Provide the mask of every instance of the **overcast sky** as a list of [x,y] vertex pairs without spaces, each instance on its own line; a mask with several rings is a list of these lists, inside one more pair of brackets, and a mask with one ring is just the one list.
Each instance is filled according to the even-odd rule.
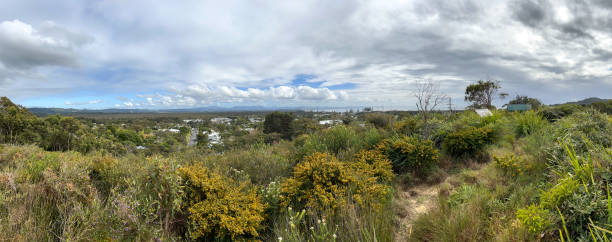
[[143,1],[5,0],[0,2],[0,94],[29,107],[112,108],[166,108],[212,106],[367,106],[371,105],[389,108],[414,109],[413,89],[415,80],[431,80],[440,83],[441,91],[451,97],[457,108],[464,107],[463,95],[466,85],[480,79],[500,79],[503,92],[532,96],[548,104],[558,103],[591,97],[612,98],[612,0],[564,0],[470,1],[433,0],[411,1],[376,0],[368,1],[275,1],[255,0],[233,1]]

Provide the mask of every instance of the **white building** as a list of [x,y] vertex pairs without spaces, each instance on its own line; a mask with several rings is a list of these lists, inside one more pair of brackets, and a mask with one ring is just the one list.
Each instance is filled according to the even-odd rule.
[[228,124],[232,121],[231,120],[230,118],[222,117],[218,117],[216,118],[212,118],[211,121],[212,123],[219,124],[223,123],[224,124]]
[[214,144],[221,144],[223,143],[220,135],[219,132],[217,132],[213,130],[209,131],[211,132],[204,131],[202,132],[203,134],[208,136],[208,140],[209,146],[212,146]]
[[323,120],[319,121],[319,124],[322,125],[330,125],[341,124],[342,122],[342,120]]

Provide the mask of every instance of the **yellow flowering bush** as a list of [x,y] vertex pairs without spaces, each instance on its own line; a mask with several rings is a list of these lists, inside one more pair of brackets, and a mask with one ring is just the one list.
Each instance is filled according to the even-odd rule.
[[385,183],[391,182],[394,175],[392,171],[392,167],[391,162],[385,155],[380,152],[376,150],[363,150],[356,154],[354,160],[350,164],[354,169],[371,177],[376,177],[378,182]]
[[255,240],[259,235],[258,230],[263,228],[264,215],[265,206],[255,191],[246,189],[246,184],[236,185],[230,179],[199,165],[193,165],[188,167],[180,168],[179,171],[185,183],[185,190],[187,198],[186,207],[188,214],[188,224],[189,236],[194,240],[199,239],[212,240],[213,237],[219,239],[230,239],[234,241]]
[[[306,158],[294,168],[294,173],[292,177],[285,180],[281,187],[282,199],[282,203],[285,207],[290,205],[299,208],[307,207],[317,209],[335,209],[339,207],[344,206],[349,198],[354,200],[360,205],[364,206],[367,204],[376,204],[386,198],[390,193],[390,187],[386,184],[381,183],[378,181],[389,181],[392,176],[388,162],[381,157],[374,154],[369,154],[363,153],[360,159],[358,154],[357,164],[342,162],[332,155],[325,153],[314,153]],[[379,159],[374,163],[368,164],[368,155],[373,159]],[[377,166],[378,172],[373,168]]]
[[522,174],[531,168],[526,164],[518,157],[513,154],[505,154],[502,156],[493,155],[493,159],[495,162],[496,166],[502,170],[507,174],[513,176],[517,176]]

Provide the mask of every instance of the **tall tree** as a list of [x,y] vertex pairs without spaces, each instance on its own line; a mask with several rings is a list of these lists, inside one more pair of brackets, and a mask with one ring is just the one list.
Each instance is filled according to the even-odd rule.
[[430,114],[438,105],[442,103],[447,96],[439,92],[439,83],[435,83],[430,80],[426,80],[422,81],[415,81],[415,90],[413,94],[417,101],[416,106],[423,119],[423,123],[424,133],[425,138],[429,138],[429,127],[428,123]]
[[294,129],[293,124],[294,116],[289,113],[273,112],[265,116],[264,125],[264,133],[268,134],[269,133],[279,133],[283,139],[291,139],[294,133]]
[[[490,80],[486,81],[479,80],[478,82],[470,85],[466,87],[465,96],[466,101],[472,102],[472,105],[469,107],[476,108],[489,108],[487,109],[495,108],[492,104],[493,99],[501,87],[499,81],[494,81]],[[502,98],[508,94],[503,93],[499,95]]]

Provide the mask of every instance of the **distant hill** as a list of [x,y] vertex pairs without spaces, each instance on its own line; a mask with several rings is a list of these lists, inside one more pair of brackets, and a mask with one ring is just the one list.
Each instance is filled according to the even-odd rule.
[[586,99],[574,102],[568,102],[564,104],[572,104],[585,105],[589,105],[595,103],[606,102],[612,100],[612,99],[603,99],[595,97],[589,97],[591,98],[586,98]]

